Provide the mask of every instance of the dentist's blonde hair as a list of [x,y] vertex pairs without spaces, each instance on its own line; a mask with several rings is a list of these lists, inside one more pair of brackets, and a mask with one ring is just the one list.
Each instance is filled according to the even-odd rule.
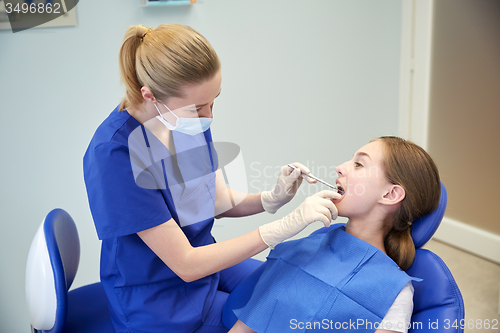
[[140,90],[144,86],[149,87],[156,99],[164,99],[170,97],[182,97],[180,90],[185,84],[200,83],[210,79],[220,70],[220,61],[215,51],[207,40],[195,30],[188,26],[177,24],[165,24],[153,29],[140,25],[131,26],[126,33],[119,54],[119,63],[121,78],[126,88],[125,94],[119,111],[129,108],[137,108],[144,100]]

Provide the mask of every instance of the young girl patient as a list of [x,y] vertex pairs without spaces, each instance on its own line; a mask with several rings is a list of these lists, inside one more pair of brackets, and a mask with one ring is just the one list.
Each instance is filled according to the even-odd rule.
[[[408,141],[395,137],[382,137],[372,141],[357,151],[351,159],[336,168],[339,177],[336,182],[343,187],[345,194],[339,199],[332,199],[340,216],[348,217],[346,227],[334,228],[325,233],[317,233],[305,238],[280,244],[269,254],[264,271],[245,301],[238,299],[238,306],[232,306],[238,294],[231,294],[227,304],[232,307],[224,314],[239,318],[229,332],[314,332],[337,331],[374,332],[407,332],[413,309],[413,288],[411,280],[418,280],[407,275],[404,271],[412,265],[416,251],[410,234],[412,221],[437,209],[440,197],[440,180],[436,166],[430,156],[420,147]],[[236,320],[225,318],[226,323]]]

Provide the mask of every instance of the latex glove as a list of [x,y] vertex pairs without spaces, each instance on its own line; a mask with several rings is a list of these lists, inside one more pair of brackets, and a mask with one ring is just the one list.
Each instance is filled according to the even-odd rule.
[[[309,169],[303,165],[297,162],[291,164],[297,168],[293,169],[286,165],[281,168],[279,177],[277,183],[272,191],[263,191],[261,194],[261,201],[265,211],[273,214],[280,208],[294,197],[303,179],[301,172],[310,173]],[[306,177],[308,182],[312,183],[317,182],[314,180]]]
[[333,198],[337,199],[342,196],[335,191],[324,190],[310,197],[306,198],[304,202],[290,214],[279,220],[260,226],[259,231],[264,242],[272,249],[278,244],[302,231],[308,225],[316,221],[321,221],[326,227],[330,226],[331,221],[338,217],[338,211],[331,199]]

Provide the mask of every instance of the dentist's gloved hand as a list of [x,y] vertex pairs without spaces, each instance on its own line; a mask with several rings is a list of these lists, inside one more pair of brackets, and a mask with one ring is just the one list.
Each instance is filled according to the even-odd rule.
[[[287,203],[293,198],[301,184],[303,178],[301,172],[310,173],[309,169],[303,165],[297,162],[291,164],[297,168],[293,169],[286,165],[281,167],[278,181],[272,191],[265,191],[261,193],[261,201],[265,211],[273,214],[280,208]],[[314,183],[315,181],[306,176],[308,182]]]
[[261,226],[259,228],[260,235],[265,243],[272,249],[278,244],[302,231],[308,225],[316,221],[321,221],[326,227],[330,226],[331,221],[338,217],[338,211],[331,199],[334,198],[336,199],[342,196],[335,191],[324,190],[310,197],[306,198],[304,202],[296,209],[288,215],[281,219]]

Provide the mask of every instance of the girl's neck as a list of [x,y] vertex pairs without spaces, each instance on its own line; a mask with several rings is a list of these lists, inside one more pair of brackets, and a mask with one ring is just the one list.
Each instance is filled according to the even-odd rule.
[[376,221],[354,220],[349,219],[348,223],[346,225],[346,232],[374,246],[379,249],[384,253],[386,253],[384,243],[385,236],[385,232],[383,229],[383,222],[377,223]]

